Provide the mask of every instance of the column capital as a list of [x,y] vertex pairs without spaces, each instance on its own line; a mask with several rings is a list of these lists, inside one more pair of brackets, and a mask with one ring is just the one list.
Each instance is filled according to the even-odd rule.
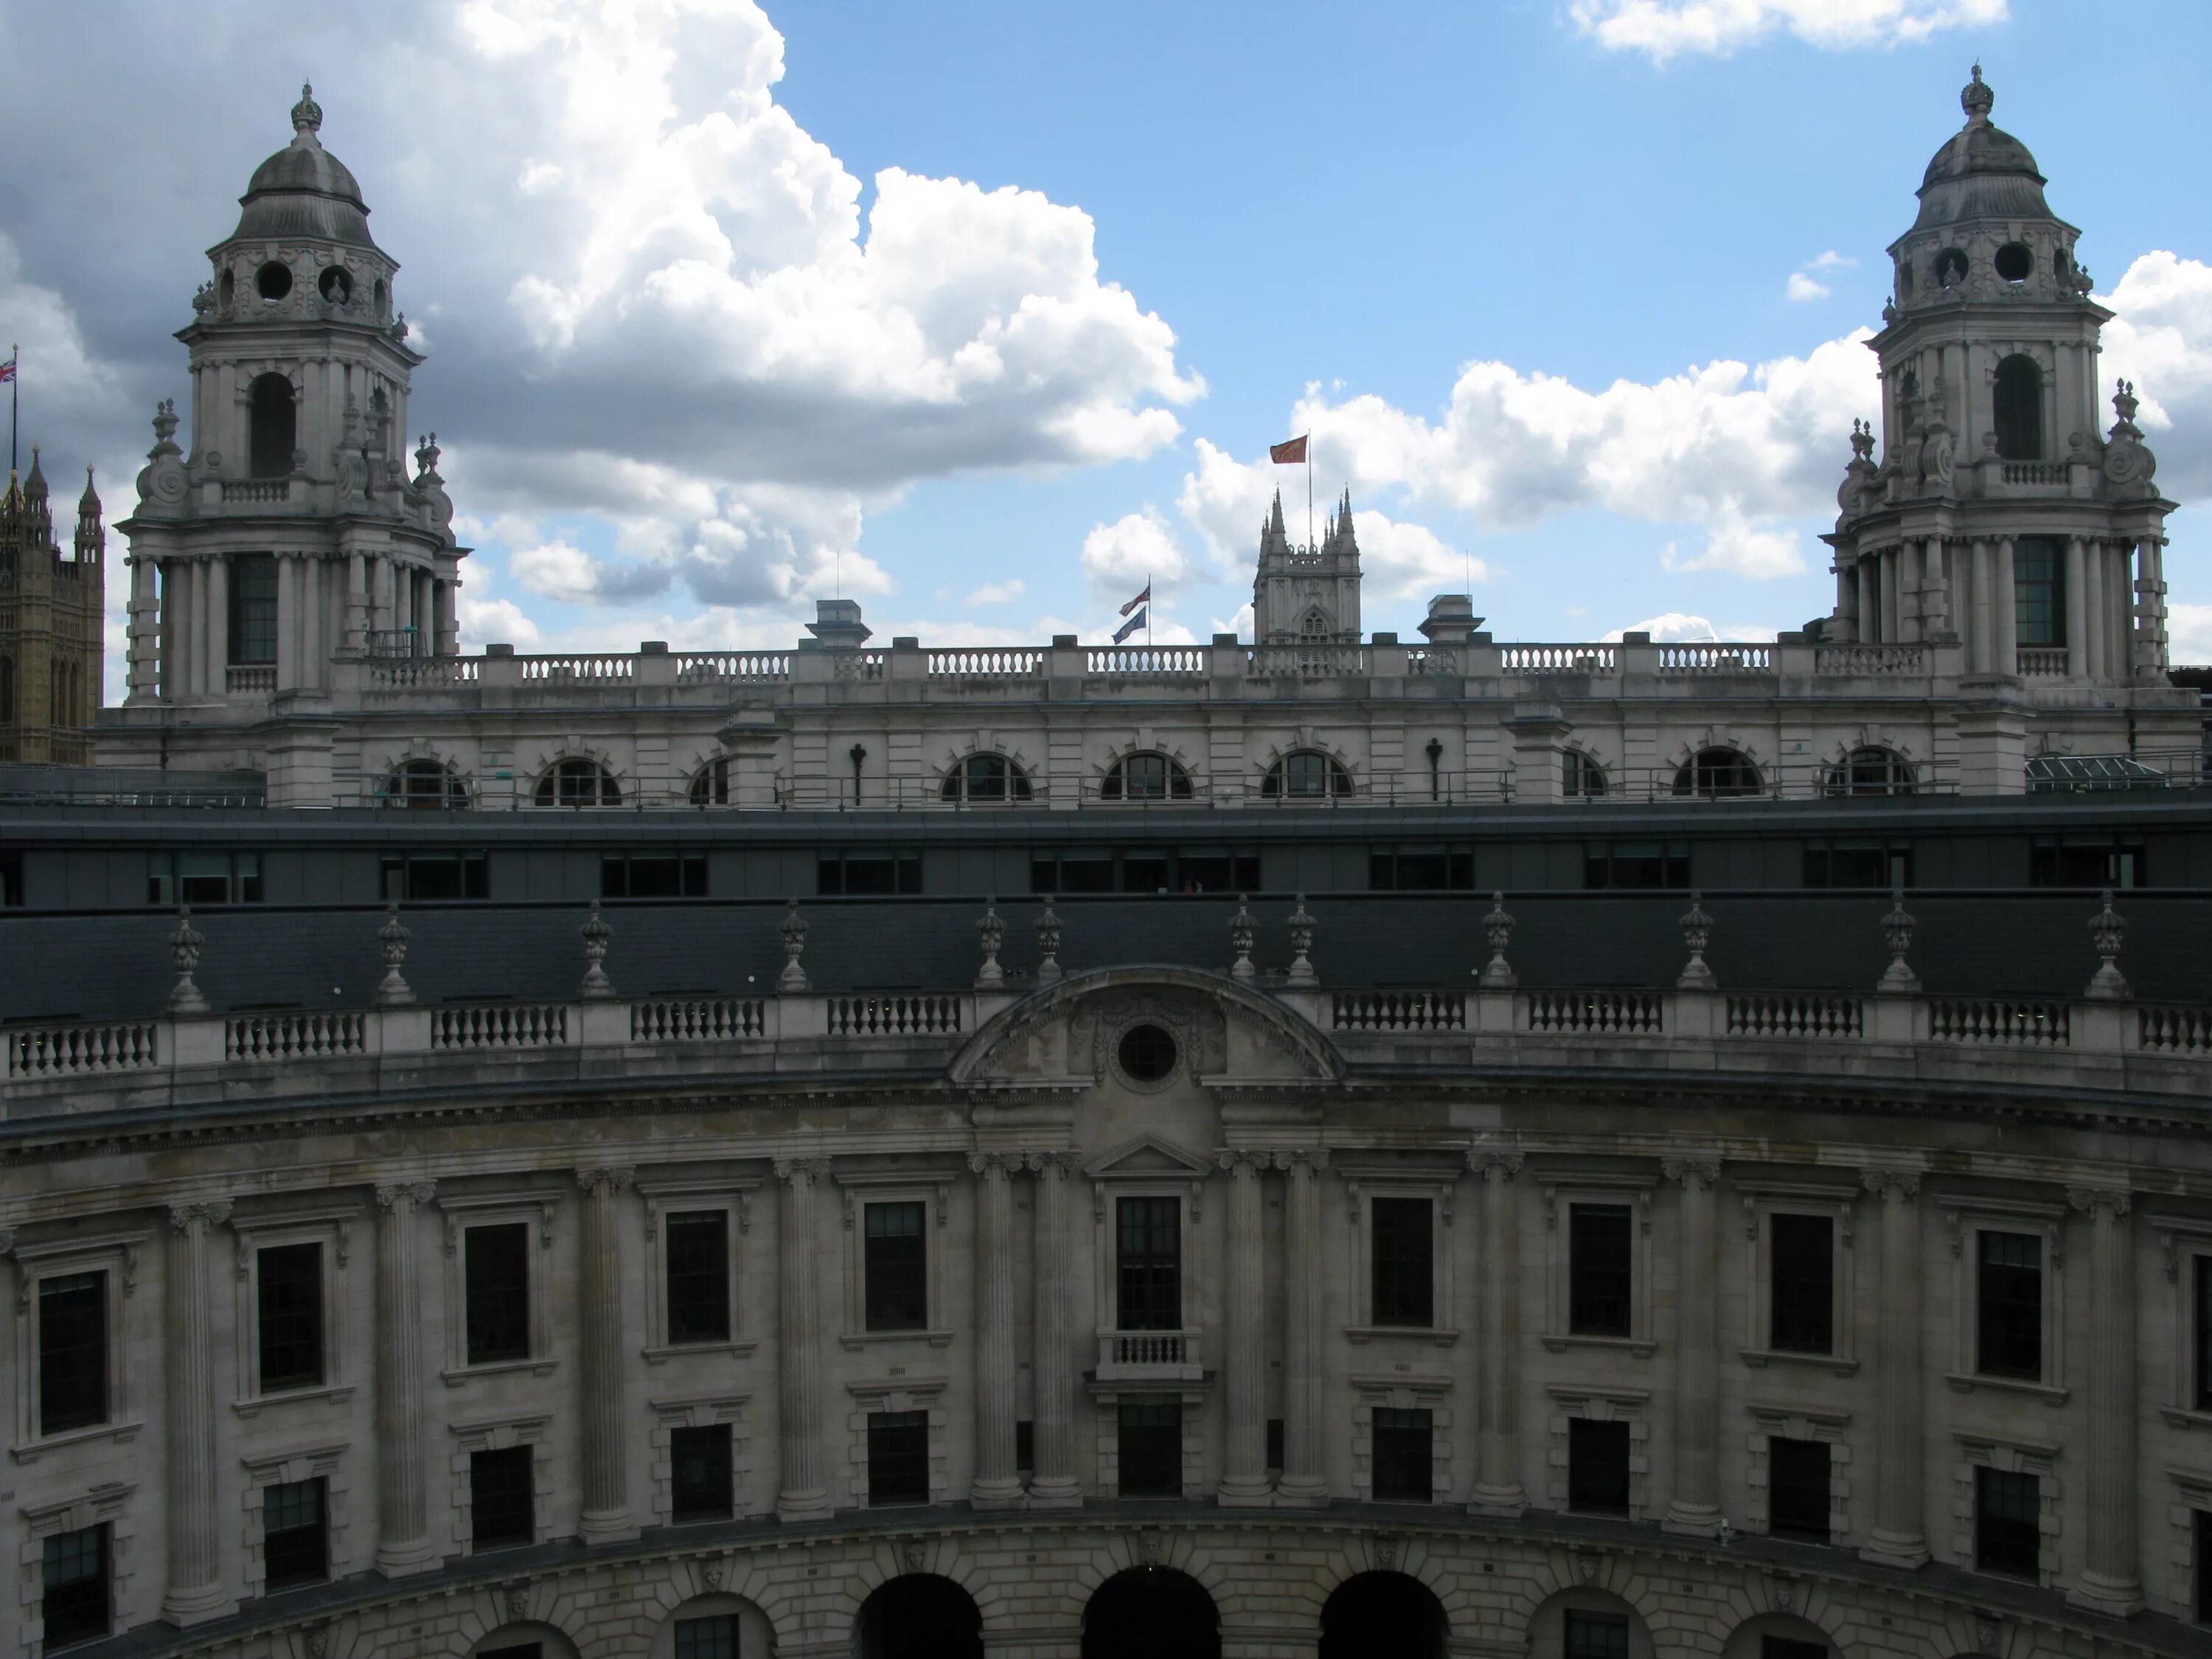
[[1861,1170],[1863,1185],[1868,1192],[1878,1194],[1890,1203],[1906,1203],[1916,1200],[1919,1192],[1921,1175],[1917,1170],[1892,1168],[1867,1168]]
[[1040,1176],[1050,1172],[1065,1176],[1079,1170],[1083,1158],[1082,1151],[1074,1147],[1032,1151],[1022,1154],[1024,1167]]
[[2114,1219],[2126,1216],[2131,1207],[2131,1193],[2127,1189],[2075,1186],[2067,1188],[2067,1199],[2071,1208],[2094,1215],[2100,1212]]
[[595,1196],[609,1196],[627,1188],[634,1178],[635,1170],[630,1166],[599,1166],[575,1170],[575,1176],[579,1188]]
[[826,1157],[775,1158],[773,1166],[776,1178],[795,1187],[811,1185],[816,1181],[829,1176],[832,1161]]
[[1329,1153],[1328,1148],[1316,1146],[1279,1150],[1271,1154],[1274,1167],[1293,1174],[1302,1170],[1310,1175],[1316,1175],[1327,1169],[1329,1162]]
[[427,1203],[435,1195],[436,1183],[428,1178],[387,1183],[378,1183],[374,1188],[375,1200],[380,1208],[387,1212],[398,1212],[404,1208],[415,1208]]
[[1720,1176],[1721,1161],[1718,1156],[1671,1157],[1662,1161],[1662,1172],[1666,1180],[1680,1183],[1687,1190],[1694,1185],[1699,1190],[1711,1190],[1717,1183]]
[[172,1231],[185,1235],[196,1226],[212,1227],[221,1224],[228,1218],[233,1208],[232,1200],[215,1200],[172,1204],[167,1209]]
[[1221,1169],[1234,1177],[1243,1173],[1256,1176],[1273,1164],[1275,1155],[1270,1151],[1246,1148],[1218,1148],[1215,1154],[1215,1161]]
[[1019,1152],[983,1151],[968,1153],[967,1162],[971,1171],[984,1177],[1008,1178],[1025,1166],[1026,1155]]
[[1525,1154],[1517,1149],[1477,1147],[1468,1150],[1467,1161],[1469,1169],[1488,1180],[1514,1182],[1525,1162]]

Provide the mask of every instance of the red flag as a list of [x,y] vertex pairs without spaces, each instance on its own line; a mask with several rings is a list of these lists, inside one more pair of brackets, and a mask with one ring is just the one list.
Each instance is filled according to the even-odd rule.
[[1271,460],[1276,464],[1294,464],[1304,462],[1307,459],[1308,434],[1270,446]]

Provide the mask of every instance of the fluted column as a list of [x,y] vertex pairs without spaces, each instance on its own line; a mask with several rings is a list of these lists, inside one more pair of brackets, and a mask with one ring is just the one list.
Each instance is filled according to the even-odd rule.
[[780,1519],[798,1520],[826,1514],[831,1510],[823,1441],[815,1200],[815,1183],[828,1176],[831,1165],[827,1158],[777,1159],[774,1170],[783,1186],[779,1209],[779,1415],[781,1459],[777,1511]]
[[629,1186],[634,1172],[630,1168],[605,1167],[577,1170],[577,1182],[584,1194],[580,1234],[580,1357],[582,1504],[579,1531],[587,1542],[632,1537],[639,1531],[631,1512],[627,1467],[623,1304],[626,1285],[622,1269],[617,1195]]
[[1996,555],[1993,572],[1993,611],[1996,659],[1993,667],[1996,672],[2008,677],[2018,675],[2018,631],[2015,551],[2014,541],[2007,538],[1996,543]]
[[1068,1507],[1081,1503],[1080,1486],[1075,1474],[1070,1301],[1080,1292],[1070,1276],[1067,1183],[1082,1155],[1071,1148],[1030,1153],[1024,1161],[1035,1175],[1034,1218],[1034,1464],[1029,1491],[1029,1507]]
[[1870,1170],[1863,1172],[1863,1185],[1881,1200],[1881,1259],[1879,1308],[1875,1525],[1860,1554],[1866,1560],[1906,1568],[1919,1567],[1929,1559],[1924,1523],[1923,1394],[1919,1175],[1911,1170]]
[[2087,621],[2084,544],[2079,537],[2066,539],[2063,572],[2063,598],[2067,672],[2070,678],[2081,678],[2090,672]]
[[1717,1187],[1720,1166],[1717,1158],[1668,1159],[1662,1166],[1665,1176],[1680,1185],[1679,1266],[1676,1284],[1674,1493],[1662,1529],[1701,1536],[1717,1535],[1723,1518],[1718,1499],[1718,1419],[1716,1289]]
[[343,650],[357,653],[367,649],[367,633],[372,625],[369,586],[369,555],[358,551],[343,555],[342,563],[344,593]]
[[276,655],[274,669],[274,685],[281,690],[298,684],[298,656],[296,635],[298,617],[300,562],[296,555],[282,551],[275,556],[277,580],[276,644]]
[[1264,1290],[1261,1172],[1272,1159],[1267,1152],[1228,1148],[1216,1156],[1229,1177],[1226,1275],[1224,1286],[1224,1391],[1226,1411],[1225,1459],[1218,1500],[1224,1506],[1264,1506],[1271,1501],[1266,1461]]
[[1517,1151],[1477,1150],[1468,1152],[1468,1165],[1483,1179],[1483,1256],[1477,1276],[1480,1328],[1477,1476],[1469,1510],[1480,1514],[1517,1516],[1528,1507],[1519,1466],[1519,1206],[1517,1177],[1524,1156]]
[[210,696],[220,697],[227,694],[229,643],[229,606],[228,594],[228,556],[216,556],[203,563],[204,612],[204,691]]
[[1014,1261],[1012,1175],[1023,1164],[1020,1153],[992,1152],[970,1154],[969,1163],[978,1176],[977,1211],[975,1404],[975,1477],[970,1498],[976,1508],[1018,1507],[1023,1494],[1016,1456],[1017,1385],[1014,1336]]
[[228,1218],[232,1206],[227,1200],[172,1205],[166,1284],[167,1429],[167,1584],[161,1617],[179,1627],[201,1622],[226,1612],[228,1599],[221,1572],[211,1305],[207,1279],[208,1232]]
[[1318,1177],[1328,1160],[1325,1148],[1308,1148],[1279,1153],[1275,1160],[1286,1175],[1285,1212],[1285,1465],[1278,1489],[1278,1502],[1290,1504],[1326,1503],[1329,1492],[1322,1455],[1322,1329],[1325,1319],[1322,1213]]
[[2069,1600],[2116,1617],[2126,1617],[2144,1607],[2139,1539],[2136,1252],[2128,1191],[2077,1188],[2069,1192],[2069,1202],[2091,1218],[2091,1341],[2088,1358],[2086,1565]]
[[422,1385],[422,1312],[416,1243],[417,1213],[435,1191],[433,1182],[419,1181],[378,1185],[378,1274],[376,1286],[375,1425],[378,1463],[379,1539],[375,1565],[388,1578],[434,1567],[440,1559],[428,1535]]

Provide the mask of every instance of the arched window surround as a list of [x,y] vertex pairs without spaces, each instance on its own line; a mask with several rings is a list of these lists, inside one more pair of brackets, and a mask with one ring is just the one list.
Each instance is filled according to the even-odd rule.
[[1334,757],[1316,748],[1302,747],[1285,751],[1271,764],[1262,781],[1261,794],[1265,800],[1315,800],[1344,799],[1353,794],[1353,780],[1348,769]]
[[1035,793],[1028,771],[1012,757],[995,751],[979,751],[963,757],[945,770],[940,787],[940,799],[948,804],[995,805],[1030,801]]
[[1759,766],[1746,751],[1723,741],[1702,744],[1677,768],[1672,791],[1674,796],[1713,799],[1753,797],[1764,793],[1765,783]]
[[619,807],[623,804],[620,785],[612,772],[598,760],[584,756],[565,756],[552,762],[541,774],[533,790],[534,805],[580,810],[589,807]]
[[255,376],[247,388],[249,476],[257,479],[276,479],[290,476],[297,442],[296,392],[289,377],[274,370]]
[[467,784],[453,767],[433,757],[416,757],[398,761],[386,775],[380,792],[381,805],[413,810],[464,809],[470,805]]
[[1874,741],[1853,744],[1841,758],[1826,768],[1822,778],[1822,793],[1832,797],[1845,797],[1908,795],[1916,793],[1917,770],[1911,760],[1893,746]]
[[1139,750],[1116,758],[1107,769],[1100,787],[1100,799],[1109,801],[1191,800],[1195,795],[1189,770],[1170,754],[1157,750]]

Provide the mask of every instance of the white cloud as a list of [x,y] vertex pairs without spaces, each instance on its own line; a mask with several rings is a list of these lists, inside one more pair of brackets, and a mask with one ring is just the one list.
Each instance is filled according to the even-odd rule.
[[1648,617],[1601,635],[1601,642],[1620,643],[1626,632],[1647,632],[1654,643],[1690,643],[1718,641],[1731,642],[1756,642],[1773,640],[1779,630],[1771,626],[1758,624],[1731,624],[1725,632],[1718,632],[1706,617],[1676,611]]
[[527,651],[536,649],[544,640],[538,623],[510,599],[480,600],[470,596],[465,586],[459,599],[457,611],[462,650],[479,653],[487,642],[509,643]]
[[1800,550],[1800,532],[1791,528],[1761,530],[1725,514],[1711,533],[1704,550],[1686,557],[1671,541],[1662,551],[1662,567],[1672,572],[1721,572],[1755,580],[1768,580],[1804,574],[1807,566]]
[[1893,46],[1924,40],[1939,31],[2004,22],[2008,17],[2008,0],[1571,0],[1567,12],[1577,32],[1608,50],[1640,52],[1659,64],[1683,53],[1723,55],[1777,33],[1785,33],[1805,43],[1827,51]]
[[2170,660],[2177,665],[2196,665],[2212,664],[2212,604],[2169,602]]
[[2157,250],[2136,258],[2109,294],[2094,296],[2119,314],[2104,329],[2103,384],[2097,417],[2101,428],[2109,426],[2112,414],[2102,402],[2119,377],[2132,380],[2142,404],[2136,418],[2160,460],[2156,483],[2171,498],[2201,493],[2212,485],[2212,265]]
[[1801,271],[1793,273],[1788,279],[1785,297],[1791,301],[1809,301],[1826,299],[1831,296],[1832,289]]
[[571,603],[617,602],[643,597],[664,589],[671,580],[665,568],[641,565],[623,566],[595,558],[567,542],[556,540],[514,550],[509,556],[508,568],[514,580],[530,592],[544,598]]
[[969,593],[963,603],[970,607],[999,605],[1007,603],[1026,592],[1026,584],[1018,577],[1001,582],[985,585]]
[[1808,270],[1828,271],[1856,267],[1858,263],[1856,258],[1842,255],[1839,252],[1831,249],[1822,252],[1808,263],[1804,269]]
[[1469,584],[1486,581],[1491,574],[1485,562],[1444,542],[1428,528],[1417,523],[1396,521],[1379,512],[1356,509],[1353,517],[1367,595],[1378,599],[1425,598],[1439,592],[1467,592]]
[[1189,559],[1164,520],[1150,507],[1109,524],[1096,524],[1085,538],[1079,558],[1096,604],[1115,610],[1150,583],[1155,594],[1155,609],[1172,600],[1173,591],[1187,580],[1190,568]]

